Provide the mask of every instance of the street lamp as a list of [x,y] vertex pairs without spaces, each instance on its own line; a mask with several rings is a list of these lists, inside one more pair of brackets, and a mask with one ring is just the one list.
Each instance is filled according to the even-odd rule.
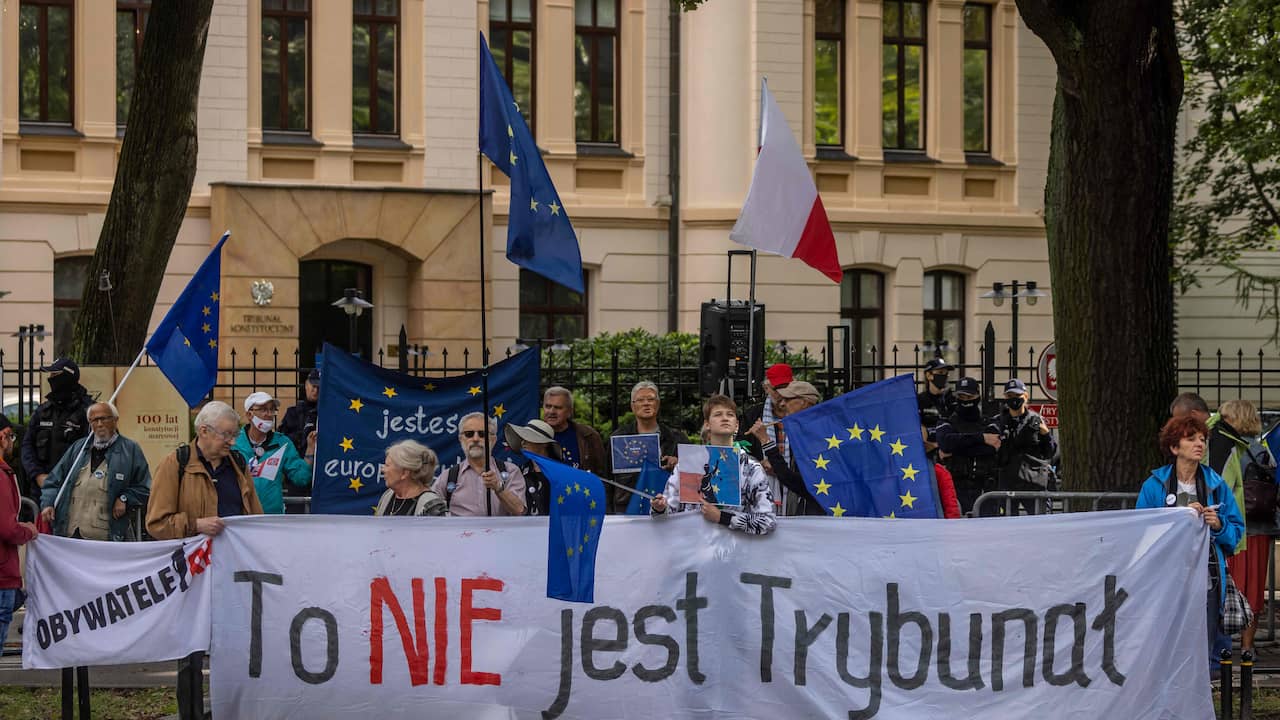
[[357,320],[366,309],[373,309],[373,304],[363,299],[361,291],[355,288],[345,288],[343,297],[333,302],[332,306],[341,308],[347,314],[349,322],[349,350],[352,354],[356,354],[357,334]]
[[553,352],[562,352],[570,350],[570,346],[565,343],[563,338],[550,338],[546,339],[538,338],[522,338],[518,337],[513,345],[508,347],[509,351],[514,354],[530,349],[531,346],[536,345],[540,352],[544,344],[551,343],[547,349]]
[[1010,352],[1011,358],[1011,371],[1016,375],[1017,363],[1018,325],[1018,308],[1020,299],[1025,299],[1029,306],[1036,305],[1040,297],[1048,297],[1047,293],[1038,289],[1036,281],[1021,281],[1015,280],[1009,283],[994,282],[991,291],[984,293],[979,297],[991,299],[996,307],[1001,307],[1006,298],[1010,298],[1012,315]]

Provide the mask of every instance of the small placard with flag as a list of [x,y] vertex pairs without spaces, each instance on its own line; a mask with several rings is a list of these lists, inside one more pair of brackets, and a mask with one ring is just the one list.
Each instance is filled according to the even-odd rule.
[[574,602],[594,603],[595,560],[604,522],[605,508],[605,494],[603,482],[591,473],[541,457],[534,457],[534,461],[548,480],[550,497],[547,573],[547,597]]
[[220,269],[221,251],[230,234],[227,230],[200,266],[174,304],[159,324],[146,345],[146,349],[151,358],[191,407],[199,405],[215,385],[217,376],[220,306]]
[[[641,470],[636,480],[635,489],[640,492],[651,496],[663,493],[670,474],[653,461],[647,459],[643,461]],[[640,494],[631,494],[625,514],[642,516],[650,514],[650,498]]]

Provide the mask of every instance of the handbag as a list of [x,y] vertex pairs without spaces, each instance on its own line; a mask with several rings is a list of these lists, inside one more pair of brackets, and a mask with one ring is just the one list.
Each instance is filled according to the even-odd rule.
[[1230,573],[1223,573],[1225,580],[1225,596],[1220,616],[1220,623],[1223,632],[1229,636],[1240,632],[1252,622],[1253,613],[1249,604],[1232,579]]

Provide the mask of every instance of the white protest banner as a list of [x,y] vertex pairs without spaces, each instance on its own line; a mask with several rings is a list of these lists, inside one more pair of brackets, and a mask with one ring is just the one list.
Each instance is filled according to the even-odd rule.
[[176,541],[138,543],[102,542],[41,535],[28,546],[26,582],[27,597],[22,661],[25,669],[148,662],[178,658],[209,647],[210,631],[210,576],[211,542],[203,536]]
[[725,531],[693,512],[665,519],[608,517],[599,551],[594,606],[545,599],[547,519],[292,517],[232,518],[215,543],[211,693],[214,717],[265,718],[379,717],[561,718],[847,717],[854,718],[987,717],[1212,718],[1205,623],[1207,532],[1192,510],[1169,509],[958,521],[802,518],[783,520],[771,536],[755,537]]

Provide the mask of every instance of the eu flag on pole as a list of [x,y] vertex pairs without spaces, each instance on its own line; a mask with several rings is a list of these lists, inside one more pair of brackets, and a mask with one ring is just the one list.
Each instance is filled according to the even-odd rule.
[[531,134],[490,52],[482,33],[480,39],[480,93],[479,148],[510,180],[507,258],[514,263],[578,293],[584,292],[580,251],[576,235]]
[[152,335],[146,346],[148,354],[186,401],[189,407],[196,407],[206,397],[216,382],[217,370],[220,305],[220,265],[222,248],[230,234],[227,230],[216,244]]
[[592,474],[545,458],[535,457],[534,461],[548,480],[551,493],[547,570],[547,597],[574,602],[594,603],[595,561],[604,521],[605,501],[603,482]]
[[919,415],[911,375],[901,375],[852,391],[782,419],[798,469],[815,498],[832,516],[939,518],[941,513],[923,445]]
[[[664,492],[667,481],[670,476],[670,472],[662,470],[660,466],[647,458],[642,464],[642,469],[636,480],[635,489],[639,491],[654,495]],[[631,494],[625,514],[647,516],[650,512],[650,499],[636,494]]]

